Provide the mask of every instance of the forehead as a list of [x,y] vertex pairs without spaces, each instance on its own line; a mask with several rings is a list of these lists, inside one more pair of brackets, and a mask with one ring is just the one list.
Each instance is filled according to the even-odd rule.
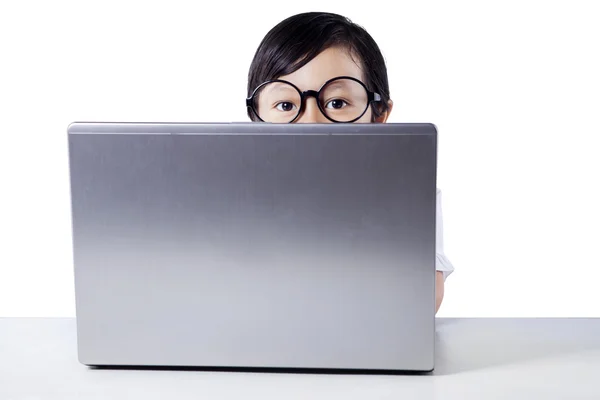
[[327,80],[340,76],[349,76],[363,81],[363,72],[360,66],[347,50],[340,48],[329,48],[321,53],[301,68],[290,74],[278,78],[289,81],[303,90],[314,90],[320,88]]

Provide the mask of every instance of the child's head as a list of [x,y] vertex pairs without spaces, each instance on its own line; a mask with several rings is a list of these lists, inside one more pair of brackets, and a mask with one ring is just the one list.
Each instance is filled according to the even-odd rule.
[[386,65],[378,46],[366,30],[338,14],[310,12],[289,17],[270,30],[259,45],[250,67],[248,78],[248,114],[253,121],[260,121],[285,123],[292,122],[385,122],[391,110],[392,104],[390,97]]

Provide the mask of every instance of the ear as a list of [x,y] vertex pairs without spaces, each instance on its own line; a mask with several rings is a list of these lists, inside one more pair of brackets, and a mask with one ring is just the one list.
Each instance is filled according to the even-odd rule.
[[383,112],[379,117],[375,118],[375,122],[378,123],[385,123],[389,117],[393,108],[393,102],[394,101],[390,100],[388,102],[388,110]]

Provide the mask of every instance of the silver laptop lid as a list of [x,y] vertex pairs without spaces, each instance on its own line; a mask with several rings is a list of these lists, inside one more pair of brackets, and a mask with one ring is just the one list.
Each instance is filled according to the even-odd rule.
[[252,123],[218,124],[74,123],[69,128],[70,170],[79,360],[89,365],[360,369],[365,370],[432,370],[434,361],[436,130],[432,124],[369,124],[279,125]]

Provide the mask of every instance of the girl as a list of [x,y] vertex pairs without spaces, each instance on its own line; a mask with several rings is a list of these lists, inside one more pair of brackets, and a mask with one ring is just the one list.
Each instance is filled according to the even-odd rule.
[[[277,123],[319,123],[336,122],[385,123],[392,111],[393,103],[390,98],[387,71],[384,59],[377,44],[366,30],[339,14],[310,12],[292,16],[281,22],[268,32],[260,44],[249,69],[247,107],[250,120]],[[441,191],[437,189],[436,264],[436,314],[443,300],[445,279],[455,269],[444,254],[443,247],[441,203]]]

